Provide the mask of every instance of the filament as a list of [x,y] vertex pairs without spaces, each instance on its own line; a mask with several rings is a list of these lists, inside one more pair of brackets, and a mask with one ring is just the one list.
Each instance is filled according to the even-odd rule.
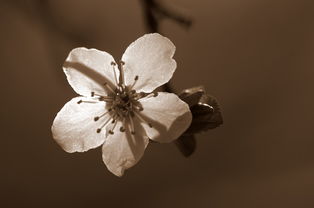
[[117,87],[119,83],[118,80],[115,69],[116,63],[112,61],[111,64],[113,68],[112,67],[113,71],[115,80]]
[[94,117],[94,121],[97,121],[101,118],[109,113],[112,109],[109,109],[109,110],[99,116]]
[[98,133],[100,133],[103,127],[107,125],[109,122],[110,121],[113,119],[109,117],[96,131]]
[[119,72],[120,70],[119,85],[123,88],[125,88],[125,83],[124,74],[123,65],[126,63],[121,60],[120,63]]

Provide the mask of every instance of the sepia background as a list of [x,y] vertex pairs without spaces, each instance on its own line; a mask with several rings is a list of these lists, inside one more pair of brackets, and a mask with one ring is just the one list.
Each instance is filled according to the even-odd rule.
[[79,46],[92,47],[109,52],[118,60],[130,43],[147,32],[143,16],[143,9],[140,1],[114,0],[6,0],[0,0],[0,60],[1,66],[0,85],[1,98],[0,183],[0,207],[83,207],[163,207],[258,208],[298,207],[305,208],[314,207],[314,109],[314,71],[314,1],[304,0],[185,0],[164,1],[164,5],[193,20],[193,25],[188,29],[173,21],[165,19],[161,23],[160,32],[171,39],[177,47],[175,56],[178,66],[171,83],[177,91],[199,85],[204,85],[209,93],[219,100],[225,123],[220,127],[197,136],[197,150],[190,158],[184,158],[174,144],[150,144],[141,161],[121,178],[116,177],[107,170],[101,159],[101,148],[82,153],[67,154],[52,139],[50,128],[56,114],[66,102],[76,95],[68,84],[62,70],[63,61],[71,49]]

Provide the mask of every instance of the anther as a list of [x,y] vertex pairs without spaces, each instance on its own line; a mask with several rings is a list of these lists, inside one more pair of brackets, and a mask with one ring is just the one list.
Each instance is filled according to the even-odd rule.
[[94,97],[95,93],[93,92],[91,92],[91,97]]
[[120,128],[120,132],[125,132],[125,129],[122,125]]
[[101,131],[101,129],[99,128],[95,131],[98,133],[102,132]]
[[97,121],[101,118],[107,114],[112,110],[110,108],[109,110],[99,116],[95,116],[94,119],[94,121]]
[[137,74],[134,78],[134,81],[130,88],[132,89],[135,85],[136,84],[138,79],[139,79],[139,76]]
[[148,126],[151,128],[154,126],[150,123],[148,123]]
[[125,62],[121,60],[120,59],[120,64],[123,65],[125,65]]
[[116,64],[116,63],[112,61],[111,64],[113,66],[117,65]]
[[109,134],[114,134],[114,130],[117,124],[116,120],[114,118],[112,122],[113,124],[113,126],[111,130],[109,130]]
[[80,100],[76,103],[79,104],[80,104],[84,101]]

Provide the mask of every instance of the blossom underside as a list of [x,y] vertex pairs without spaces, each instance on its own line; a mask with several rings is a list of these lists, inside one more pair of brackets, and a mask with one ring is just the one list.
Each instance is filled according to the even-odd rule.
[[117,176],[123,175],[125,169],[132,167],[141,158],[150,139],[160,142],[170,142],[179,137],[187,128],[192,120],[188,105],[179,99],[175,94],[162,92],[153,92],[156,88],[169,81],[176,67],[176,63],[173,58],[175,48],[170,40],[156,33],[144,35],[134,42],[126,49],[121,61],[117,64],[111,55],[105,52],[94,49],[78,48],[72,50],[67,58],[63,68],[69,82],[73,89],[82,96],[74,98],[65,105],[57,115],[52,126],[53,137],[66,152],[82,152],[103,145],[103,160],[109,170]]

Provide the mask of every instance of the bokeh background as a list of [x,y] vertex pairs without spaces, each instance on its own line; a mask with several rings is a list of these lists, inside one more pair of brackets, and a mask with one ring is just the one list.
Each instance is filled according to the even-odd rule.
[[188,30],[175,22],[165,19],[161,24],[160,31],[174,42],[177,48],[175,58],[179,66],[171,82],[176,91],[203,84],[209,92],[220,101],[225,123],[220,127],[197,136],[197,151],[189,158],[184,158],[174,144],[153,144],[148,147],[142,160],[121,178],[112,175],[101,161],[101,148],[82,153],[67,154],[52,139],[50,128],[56,114],[66,102],[76,95],[68,84],[61,67],[69,51],[78,46],[92,47],[110,52],[118,61],[128,44],[147,32],[143,16],[143,9],[140,1],[114,0],[6,0],[0,0],[0,54],[1,72],[0,79],[1,89],[0,192],[0,207],[138,207],[159,207],[262,208],[294,207],[309,208],[314,207],[314,109],[313,89],[314,85],[314,1],[304,0],[182,0],[164,1],[165,5],[183,15],[193,19],[193,25]]

